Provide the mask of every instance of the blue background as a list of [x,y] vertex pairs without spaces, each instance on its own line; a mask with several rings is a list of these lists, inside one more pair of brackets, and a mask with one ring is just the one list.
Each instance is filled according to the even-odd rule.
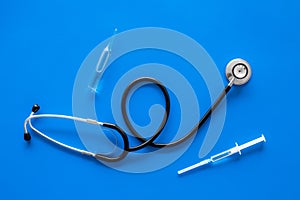
[[[299,172],[300,162],[298,142],[300,138],[298,125],[299,117],[300,83],[299,79],[300,69],[298,60],[300,40],[299,14],[300,2],[287,0],[275,1],[190,1],[107,1],[103,2],[97,1],[13,1],[1,1],[0,10],[1,106],[1,125],[2,137],[0,141],[1,154],[0,199],[83,199],[128,198],[157,199],[207,198],[215,199],[299,199]],[[181,168],[198,161],[199,146],[192,146],[181,158],[171,165],[161,170],[145,174],[135,174],[123,173],[109,168],[96,161],[59,148],[32,134],[33,140],[29,145],[23,141],[23,120],[28,116],[32,104],[37,102],[42,105],[43,112],[72,114],[72,89],[78,68],[88,53],[100,42],[110,36],[115,26],[121,31],[144,26],[154,26],[174,29],[192,37],[202,45],[211,56],[222,73],[227,62],[232,58],[241,57],[249,61],[254,71],[252,79],[245,87],[235,88],[228,97],[227,116],[223,132],[211,155],[232,146],[235,141],[243,143],[264,133],[268,141],[262,148],[237,159],[178,177],[176,171]],[[80,146],[80,142],[62,122],[57,129],[68,136],[61,136],[66,142]]]

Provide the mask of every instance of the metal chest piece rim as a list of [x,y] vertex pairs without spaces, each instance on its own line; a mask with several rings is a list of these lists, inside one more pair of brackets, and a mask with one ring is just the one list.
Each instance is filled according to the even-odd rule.
[[236,58],[236,59],[231,60],[227,65],[225,70],[226,76],[229,82],[234,78],[233,83],[235,85],[242,85],[247,83],[250,79],[252,74],[252,70],[249,63],[246,61],[240,58]]

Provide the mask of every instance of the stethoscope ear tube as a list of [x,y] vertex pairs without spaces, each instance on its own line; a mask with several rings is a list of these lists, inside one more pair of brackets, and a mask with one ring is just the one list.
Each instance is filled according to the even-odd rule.
[[[112,162],[118,161],[123,159],[128,153],[129,146],[129,142],[127,134],[118,126],[114,124],[103,122],[99,122],[95,120],[76,117],[72,116],[53,114],[35,114],[40,108],[41,107],[37,104],[36,104],[32,106],[32,111],[27,119],[25,120],[24,125],[24,140],[29,142],[31,140],[31,136],[27,129],[27,125],[29,124],[30,128],[35,132],[44,138],[56,144],[65,148],[82,154],[91,156],[103,161]],[[113,129],[119,133],[122,138],[123,142],[123,150],[121,154],[115,157],[111,157],[103,154],[97,153],[93,153],[85,150],[79,149],[61,142],[48,136],[36,128],[32,125],[32,119],[37,119],[40,118],[57,118],[73,120],[91,124],[98,125],[112,129]]]

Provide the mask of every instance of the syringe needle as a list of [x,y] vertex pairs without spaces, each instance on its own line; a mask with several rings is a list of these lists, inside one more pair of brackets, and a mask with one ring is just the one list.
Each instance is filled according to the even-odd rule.
[[178,174],[181,174],[187,172],[191,170],[207,164],[209,163],[213,163],[225,158],[234,154],[239,153],[241,156],[241,150],[242,150],[257,144],[259,143],[266,142],[266,140],[263,134],[262,133],[261,137],[257,138],[239,146],[236,142],[236,146],[220,153],[210,157],[211,158],[202,161],[189,167],[183,169],[178,171]]
[[207,160],[204,160],[200,162],[188,167],[178,171],[178,173],[179,175],[194,169],[199,167],[202,166],[203,166],[210,163],[212,161],[209,159],[205,159]]

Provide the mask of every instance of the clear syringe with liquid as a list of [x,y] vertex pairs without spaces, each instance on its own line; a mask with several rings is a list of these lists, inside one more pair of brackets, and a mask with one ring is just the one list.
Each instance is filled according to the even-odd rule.
[[178,173],[179,175],[194,169],[208,164],[211,163],[213,163],[228,157],[235,154],[239,153],[241,156],[241,150],[245,149],[254,145],[264,142],[266,142],[266,140],[263,134],[258,138],[250,141],[244,144],[239,146],[236,142],[236,146],[232,148],[222,152],[200,162],[188,167],[178,171]]

